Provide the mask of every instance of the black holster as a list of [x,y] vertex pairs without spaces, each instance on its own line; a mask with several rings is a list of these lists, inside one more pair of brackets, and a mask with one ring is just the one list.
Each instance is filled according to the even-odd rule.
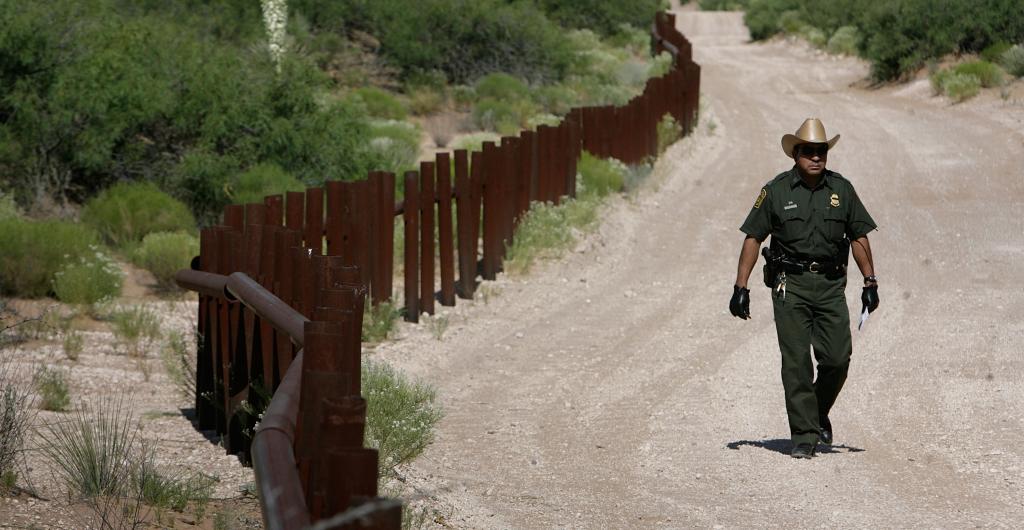
[[782,254],[778,251],[770,247],[764,247],[761,253],[765,259],[765,263],[763,267],[763,281],[766,287],[774,290],[779,274],[783,271],[781,262]]

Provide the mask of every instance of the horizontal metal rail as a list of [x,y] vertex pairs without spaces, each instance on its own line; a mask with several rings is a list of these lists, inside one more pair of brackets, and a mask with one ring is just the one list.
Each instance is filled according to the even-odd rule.
[[[256,483],[266,528],[273,530],[296,530],[307,528],[311,522],[294,454],[295,428],[298,421],[303,353],[300,349],[275,392],[253,437],[251,451]],[[289,335],[291,341],[301,347],[304,343],[304,325],[309,320],[243,273],[235,272],[228,276],[192,270],[180,270],[174,277],[180,287],[208,296],[240,302],[260,318]]]
[[195,270],[183,269],[176,273],[174,278],[176,283],[182,288],[196,292],[202,295],[218,298],[226,298],[225,288],[228,278],[227,276]]
[[310,520],[294,454],[295,427],[298,420],[303,354],[301,350],[292,362],[274,395],[254,435],[251,450],[256,486],[258,490],[265,527],[270,530],[299,530],[309,526]]
[[238,300],[255,313],[260,318],[267,321],[274,327],[288,334],[292,342],[300,347],[304,345],[304,326],[308,319],[244,273],[236,272],[227,277],[225,288],[229,300]]
[[657,23],[652,25],[652,31],[651,29],[652,36],[656,43],[667,49],[673,56],[679,56],[679,48],[673,44],[668,40],[664,37],[659,34],[657,30]]

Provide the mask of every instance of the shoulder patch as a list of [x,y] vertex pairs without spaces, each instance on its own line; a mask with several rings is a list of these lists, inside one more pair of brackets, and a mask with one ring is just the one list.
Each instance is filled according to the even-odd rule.
[[754,209],[760,208],[763,202],[767,195],[767,190],[763,187],[760,193],[753,206]]

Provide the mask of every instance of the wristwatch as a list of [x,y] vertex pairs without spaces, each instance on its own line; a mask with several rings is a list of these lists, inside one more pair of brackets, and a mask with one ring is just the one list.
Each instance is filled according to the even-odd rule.
[[877,279],[875,275],[864,276],[864,281],[865,285],[870,284],[877,284]]

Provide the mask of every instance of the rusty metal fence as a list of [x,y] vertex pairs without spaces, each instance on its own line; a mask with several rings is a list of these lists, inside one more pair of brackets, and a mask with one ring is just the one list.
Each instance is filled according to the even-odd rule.
[[[377,499],[377,452],[363,447],[366,402],[360,395],[360,337],[365,300],[378,304],[393,297],[395,217],[401,216],[404,228],[403,267],[405,319],[416,322],[421,312],[432,314],[436,303],[454,305],[457,297],[472,298],[478,274],[485,280],[495,279],[518,221],[535,200],[556,203],[575,194],[577,162],[582,151],[636,165],[658,155],[657,125],[665,114],[672,115],[687,133],[696,125],[701,68],[691,60],[691,44],[675,28],[674,15],[659,12],[652,28],[652,52],[668,51],[675,57],[667,74],[649,80],[642,93],[623,106],[573,108],[558,124],[485,143],[480,151],[442,153],[402,176],[405,195],[396,203],[396,175],[372,171],[364,181],[328,181],[324,187],[266,197],[263,203],[225,206],[223,224],[200,231],[200,255],[175,278],[181,286],[199,293],[196,412],[199,427],[220,432],[226,450],[253,464],[267,529],[304,528],[317,520],[331,528],[400,528],[400,503]],[[358,517],[339,515],[360,506]],[[262,418],[252,415],[265,408]]]

